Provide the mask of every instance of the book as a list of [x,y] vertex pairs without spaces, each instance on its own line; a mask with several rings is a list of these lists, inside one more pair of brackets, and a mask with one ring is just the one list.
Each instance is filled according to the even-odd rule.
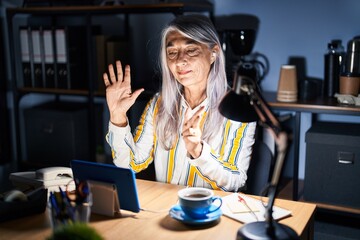
[[[248,223],[258,221],[264,221],[265,208],[262,203],[262,201],[245,195],[240,193],[233,193],[222,198],[222,204],[221,209],[224,215],[235,220],[239,221],[243,223]],[[286,217],[291,216],[291,211],[286,209],[275,206],[273,206],[273,219],[278,220]],[[239,195],[242,197],[248,206],[248,207],[243,204],[239,199]]]
[[30,28],[20,28],[19,34],[20,36],[20,49],[21,53],[22,69],[23,87],[31,87],[32,85],[32,75],[31,71],[30,52]]

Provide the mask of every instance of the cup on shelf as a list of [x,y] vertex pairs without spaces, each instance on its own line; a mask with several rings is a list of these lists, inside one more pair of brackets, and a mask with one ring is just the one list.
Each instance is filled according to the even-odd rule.
[[280,75],[278,85],[277,96],[277,100],[283,102],[296,102],[298,98],[298,92],[297,79],[296,66],[294,65],[282,65],[280,71]]
[[348,74],[344,74],[343,72],[340,77],[340,86],[339,93],[342,94],[349,95],[358,96],[359,92],[360,82],[360,75]]
[[[214,196],[214,194],[212,190],[206,188],[194,187],[188,187],[190,188],[185,188],[179,191],[178,194],[179,204],[184,213],[189,216],[195,219],[201,219],[205,218],[207,214],[217,211],[221,207],[222,203],[222,199],[218,196]],[[216,200],[218,203],[215,207],[211,207]]]

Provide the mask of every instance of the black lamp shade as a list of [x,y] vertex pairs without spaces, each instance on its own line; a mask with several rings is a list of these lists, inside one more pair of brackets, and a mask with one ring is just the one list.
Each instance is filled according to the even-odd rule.
[[224,97],[219,106],[219,110],[222,115],[227,118],[235,121],[242,122],[251,122],[259,120],[258,116],[255,111],[253,106],[251,104],[250,97],[246,94],[237,94],[232,90],[231,89]]

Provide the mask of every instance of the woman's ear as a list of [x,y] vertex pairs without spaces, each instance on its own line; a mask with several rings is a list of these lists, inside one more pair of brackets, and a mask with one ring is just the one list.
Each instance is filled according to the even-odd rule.
[[219,48],[216,44],[212,50],[211,57],[211,64],[214,63],[218,55],[219,49]]

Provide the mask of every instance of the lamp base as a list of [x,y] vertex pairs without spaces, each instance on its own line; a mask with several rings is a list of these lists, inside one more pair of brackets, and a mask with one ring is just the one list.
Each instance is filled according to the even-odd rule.
[[264,221],[260,221],[262,222],[254,222],[246,224],[238,230],[237,235],[237,240],[267,240],[274,239],[289,240],[296,239],[296,240],[300,239],[299,237],[293,229],[285,225],[278,223],[275,221],[273,221],[273,231],[269,232],[267,229],[268,227],[268,223]]

